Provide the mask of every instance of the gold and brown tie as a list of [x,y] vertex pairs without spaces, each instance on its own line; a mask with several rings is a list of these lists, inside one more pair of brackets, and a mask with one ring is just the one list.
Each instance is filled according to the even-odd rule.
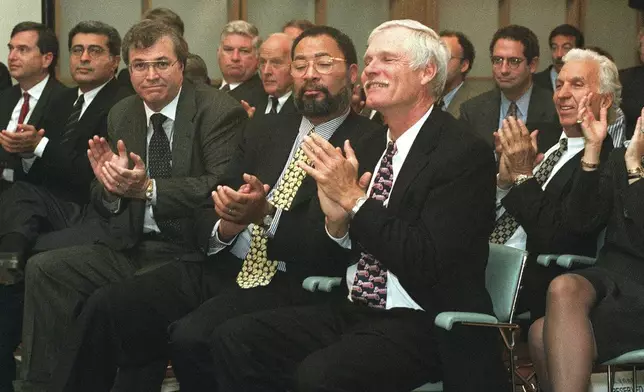
[[[237,277],[236,281],[241,288],[250,288],[268,285],[277,271],[278,261],[268,260],[267,251],[267,246],[268,238],[263,228],[257,225],[253,225],[250,248],[243,262],[242,268]],[[272,197],[271,204],[286,211],[290,209],[293,200],[306,175],[305,171],[299,167],[298,162],[302,162],[311,163],[300,145],[290,162],[282,178],[273,193]],[[314,131],[313,127],[308,134],[309,135]]]

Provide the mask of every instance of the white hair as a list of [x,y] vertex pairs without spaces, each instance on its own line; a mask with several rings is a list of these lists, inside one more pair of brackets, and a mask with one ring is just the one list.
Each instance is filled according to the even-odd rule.
[[372,31],[368,39],[368,44],[372,41],[373,37],[388,29],[401,27],[410,30],[410,34],[401,42],[401,46],[409,54],[411,61],[410,65],[412,69],[417,70],[426,67],[430,64],[436,65],[436,73],[434,78],[430,84],[432,94],[434,98],[440,97],[443,92],[447,77],[447,66],[450,56],[448,48],[442,41],[437,33],[430,28],[415,20],[406,19],[404,20],[393,20],[382,23]]
[[259,32],[256,26],[248,22],[241,20],[235,20],[226,24],[223,29],[220,36],[220,45],[226,37],[234,34],[246,36],[252,39],[252,44],[256,52],[261,45],[261,39],[259,36]]
[[599,67],[599,92],[602,94],[608,94],[613,96],[613,106],[616,107],[620,105],[621,101],[621,95],[622,87],[619,78],[618,70],[614,62],[602,55],[589,49],[582,49],[574,48],[567,53],[563,58],[564,63],[571,61],[593,61],[597,63]]

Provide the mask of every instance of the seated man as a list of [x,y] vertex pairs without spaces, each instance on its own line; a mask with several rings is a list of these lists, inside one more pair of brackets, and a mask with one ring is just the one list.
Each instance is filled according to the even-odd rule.
[[[601,57],[601,62],[576,62],[564,66],[558,77],[553,99],[559,116],[560,127],[556,128],[543,128],[530,134],[522,121],[512,118],[503,121],[503,127],[497,134],[497,152],[499,156],[499,174],[497,178],[497,218],[490,242],[526,250],[530,253],[523,277],[523,287],[519,295],[518,312],[529,310],[533,319],[544,316],[545,308],[545,298],[548,285],[553,278],[565,271],[554,264],[546,268],[536,263],[537,255],[544,253],[570,253],[591,256],[596,255],[596,239],[600,229],[587,232],[569,231],[565,223],[561,211],[572,187],[573,179],[583,153],[584,139],[575,114],[585,90],[569,87],[568,81],[575,80],[605,101],[619,92],[613,88],[619,85],[617,79],[603,86],[599,81],[601,75],[616,67],[607,57]],[[541,162],[537,159],[542,136],[559,133],[559,142],[546,151]],[[607,137],[602,159],[606,159],[612,148],[611,140]],[[616,117],[612,107],[609,117],[611,123]]]
[[[604,362],[627,352],[642,348],[644,333],[640,325],[644,315],[644,240],[644,212],[643,208],[644,188],[642,161],[644,154],[644,109],[639,119],[631,142],[626,150],[622,148],[614,150],[608,161],[600,167],[600,152],[607,133],[607,116],[606,103],[600,103],[597,95],[588,92],[577,111],[586,142],[581,169],[578,173],[564,213],[569,230],[582,231],[607,225],[605,242],[597,257],[596,264],[589,268],[577,270],[554,279],[548,290],[547,310],[545,317],[536,321],[530,329],[530,350],[542,389],[546,391],[588,392],[593,364]],[[573,49],[564,58],[566,62],[599,61]],[[611,79],[617,80],[617,70],[613,67],[610,73]],[[618,92],[613,99],[617,105],[620,98]]]
[[93,185],[91,195],[94,208],[109,221],[105,232],[91,245],[71,247],[38,254],[27,261],[23,337],[23,373],[25,390],[43,390],[49,380],[59,351],[72,322],[92,292],[105,285],[130,278],[142,268],[176,259],[203,259],[203,255],[190,234],[194,224],[193,213],[216,183],[220,181],[234,150],[235,141],[246,118],[245,110],[229,96],[207,86],[197,86],[183,80],[183,70],[188,53],[187,42],[172,28],[159,22],[145,20],[133,25],[124,38],[122,55],[129,68],[136,95],[122,100],[109,111],[107,127],[111,145],[103,138],[95,136],[90,142],[89,160],[97,180]]
[[[319,26],[308,30],[297,39],[293,48],[296,114],[273,116],[250,120],[228,174],[213,196],[216,206],[197,211],[198,223],[195,233],[203,249],[209,249],[210,259],[204,262],[175,261],[129,281],[100,290],[91,296],[70,336],[74,341],[61,356],[52,391],[110,391],[118,365],[120,378],[125,374],[135,374],[156,366],[157,380],[146,385],[120,385],[121,389],[133,392],[159,390],[169,353],[183,392],[216,390],[217,386],[207,340],[213,329],[229,318],[266,309],[328,301],[330,296],[309,293],[301,288],[302,279],[310,275],[341,274],[348,261],[348,252],[327,237],[314,181],[296,165],[303,156],[300,146],[305,136],[312,130],[337,147],[349,138],[359,146],[362,138],[384,137],[382,128],[349,110],[350,87],[357,77],[357,56],[350,38],[334,28]],[[366,167],[375,164],[381,151],[357,151]],[[263,183],[275,184],[269,193]]]
[[362,80],[367,93],[367,105],[381,111],[388,121],[388,137],[373,140],[372,147],[380,152],[381,162],[375,165],[371,182],[368,174],[359,177],[359,163],[349,142],[344,143],[344,154],[316,135],[307,138],[304,149],[312,164],[299,163],[316,181],[329,235],[341,244],[352,249],[354,263],[346,271],[349,301],[333,305],[284,308],[239,317],[222,324],[210,337],[219,391],[408,391],[428,381],[444,380],[445,390],[464,391],[498,391],[506,389],[497,331],[458,326],[449,332],[436,330],[433,320],[438,312],[456,309],[477,312],[492,312],[484,280],[488,248],[488,237],[493,223],[495,166],[492,153],[486,143],[452,117],[433,106],[445,83],[449,53],[434,31],[416,21],[398,20],[386,22],[375,29],[369,37]]

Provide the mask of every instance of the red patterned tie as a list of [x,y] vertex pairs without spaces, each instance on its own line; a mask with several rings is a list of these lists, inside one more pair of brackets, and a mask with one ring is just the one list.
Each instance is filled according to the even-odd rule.
[[18,120],[18,124],[23,124],[24,121],[29,111],[29,100],[30,96],[26,91],[23,95],[24,100],[22,105],[21,108]]
[[[386,286],[387,278],[387,269],[376,259],[369,253],[362,252],[361,257],[357,265],[357,270],[351,290],[351,296],[354,302],[359,303],[363,303],[371,307],[385,308],[387,292]],[[394,142],[389,142],[387,149],[381,161],[378,172],[376,173],[369,197],[384,202],[388,199],[392,188],[394,174],[392,164],[393,157],[397,152],[397,148]]]

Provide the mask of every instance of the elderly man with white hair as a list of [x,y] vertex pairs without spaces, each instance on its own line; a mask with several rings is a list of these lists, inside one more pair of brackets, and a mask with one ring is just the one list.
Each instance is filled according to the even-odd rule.
[[317,183],[321,207],[326,217],[326,230],[331,239],[352,250],[354,256],[346,271],[347,297],[332,305],[283,308],[235,318],[218,327],[211,337],[220,391],[408,391],[428,381],[444,380],[445,391],[502,391],[504,378],[498,336],[494,331],[463,327],[448,332],[436,330],[433,320],[438,312],[456,309],[475,312],[491,312],[492,306],[483,280],[494,213],[495,158],[484,141],[434,105],[444,89],[449,51],[434,31],[414,20],[397,20],[383,23],[370,34],[362,78],[368,104],[387,118],[387,136],[370,139],[369,146],[381,156],[372,174],[358,175],[359,163],[348,140],[340,151],[314,133],[305,140],[304,151],[310,160],[299,164]]
[[[558,89],[569,88],[579,91],[580,100],[576,108],[567,114],[567,118],[583,133],[585,144],[581,167],[576,176],[573,188],[562,212],[568,229],[573,232],[606,227],[605,242],[593,267],[573,271],[558,277],[549,285],[545,317],[535,321],[530,330],[530,350],[539,378],[539,383],[544,391],[588,392],[593,363],[601,363],[633,350],[640,349],[644,336],[641,321],[644,317],[644,187],[642,161],[644,154],[644,129],[641,116],[637,121],[635,131],[629,147],[615,149],[603,165],[600,155],[606,144],[607,126],[613,114],[611,104],[619,105],[621,88],[615,65],[604,57],[589,51],[573,49],[564,58],[565,64],[557,82]],[[574,78],[571,71],[576,69],[580,71]],[[589,87],[578,85],[585,80]]]

